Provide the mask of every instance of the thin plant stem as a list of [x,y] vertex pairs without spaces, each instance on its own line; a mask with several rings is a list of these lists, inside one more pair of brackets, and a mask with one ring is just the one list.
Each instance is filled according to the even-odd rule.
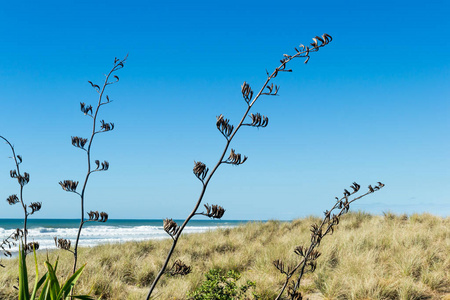
[[[196,215],[205,194],[208,185],[212,177],[222,163],[225,163],[224,158],[234,137],[244,123],[245,120],[254,104],[258,100],[261,95],[276,95],[278,90],[277,86],[273,94],[273,87],[268,86],[269,82],[278,75],[279,72],[291,72],[291,70],[286,70],[285,67],[292,59],[300,57],[307,57],[305,63],[308,61],[310,52],[318,51],[319,48],[324,46],[330,42],[332,37],[326,34],[324,36],[324,40],[320,46],[315,39],[315,44],[311,44],[313,48],[303,47],[304,51],[298,51],[296,48],[297,54],[290,56],[285,55],[285,58],[280,61],[281,65],[274,70],[271,74],[267,73],[268,77],[255,97],[247,102],[248,106],[239,123],[232,132],[229,137],[226,137],[227,141],[223,151],[218,161],[204,182],[202,179],[203,186],[198,199],[193,209],[180,227],[176,234],[172,236],[173,242],[161,269],[155,278],[151,286],[146,299],[149,300],[158,282],[164,273],[175,249],[182,232],[190,220]],[[269,89],[269,93],[264,92],[267,87]]]
[[[96,134],[112,130],[113,129],[105,129],[97,130],[97,119],[100,107],[111,102],[108,96],[106,96],[107,101],[104,101],[104,93],[107,86],[118,81],[118,77],[114,75],[117,81],[113,82],[109,81],[112,74],[123,67],[128,55],[124,59],[120,60],[116,58],[114,63],[114,67],[110,70],[108,74],[105,74],[105,80],[101,88],[91,82],[89,82],[96,90],[98,92],[99,96],[96,108],[94,113],[89,114],[86,111],[85,114],[89,115],[93,120],[92,130],[87,148],[86,150],[83,145],[79,146],[78,144],[73,145],[86,151],[87,159],[87,170],[81,193],[79,193],[74,190],[69,190],[79,195],[80,199],[81,212],[79,228],[78,227],[77,235],[73,251],[65,249],[73,253],[74,256],[73,273],[75,273],[77,268],[78,254],[78,248],[83,226],[87,221],[95,221],[90,218],[89,220],[85,219],[85,193],[90,175],[94,172],[99,171],[97,163],[97,169],[92,170],[91,163],[91,150],[93,141]],[[82,105],[82,110],[84,107],[84,102]],[[102,218],[102,222],[107,221]]]
[[[323,238],[327,235],[333,233],[334,227],[338,225],[340,217],[344,214],[348,212],[351,203],[364,197],[384,187],[385,185],[379,182],[378,185],[373,188],[369,185],[369,191],[349,201],[348,197],[359,191],[360,185],[353,183],[354,192],[350,194],[346,189],[343,198],[335,198],[338,200],[329,211],[325,211],[325,216],[319,226],[312,225],[311,243],[305,252],[303,247],[297,247],[295,252],[304,258],[297,264],[286,271],[281,261],[274,261],[274,265],[280,270],[280,272],[286,275],[285,281],[280,291],[275,300],[280,300],[280,299],[294,274],[299,270],[299,275],[289,292],[291,299],[301,299],[301,296],[298,292],[303,275],[308,272],[314,272],[315,268],[315,261],[321,254],[314,250],[319,246]],[[335,214],[331,217],[331,212],[339,208],[340,210],[337,215]],[[306,270],[308,266],[311,266],[310,270]],[[300,248],[300,251],[296,250]]]
[[[24,224],[23,229],[24,245],[27,245],[27,234],[28,236],[27,227],[27,221],[29,213],[27,211],[27,207],[23,199],[23,189],[24,185],[19,183],[20,187],[19,194],[19,199],[21,204],[24,211]],[[14,147],[12,145],[7,139],[2,136],[0,136],[0,138],[4,140],[9,146],[11,149],[13,155],[12,157],[14,160],[16,168],[17,174],[19,177],[23,177],[20,173],[20,169],[19,165],[20,163],[18,162]],[[25,250],[25,255],[27,254]]]

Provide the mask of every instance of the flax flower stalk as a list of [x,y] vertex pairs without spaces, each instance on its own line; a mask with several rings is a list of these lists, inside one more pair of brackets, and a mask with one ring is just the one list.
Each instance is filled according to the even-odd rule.
[[300,51],[295,47],[296,53],[293,55],[284,54],[284,58],[280,60],[280,64],[271,74],[267,72],[267,78],[257,94],[253,97],[254,93],[249,85],[245,81],[242,87],[242,94],[244,99],[247,104],[247,108],[237,126],[235,127],[229,124],[229,120],[220,115],[217,119],[217,127],[226,139],[226,143],[223,151],[218,161],[207,177],[208,170],[203,163],[197,161],[194,169],[194,173],[202,183],[203,186],[197,201],[193,209],[183,223],[172,236],[173,242],[165,260],[159,272],[155,278],[151,286],[146,299],[150,298],[158,282],[165,271],[179,239],[184,229],[188,223],[196,214],[201,214],[197,212],[200,206],[206,191],[208,185],[212,177],[221,164],[228,163],[237,165],[243,163],[248,157],[242,159],[240,154],[236,154],[233,149],[228,159],[224,159],[230,146],[231,142],[236,134],[243,125],[257,126],[267,125],[269,119],[265,118],[260,122],[258,117],[252,116],[252,124],[244,124],[245,119],[249,116],[250,110],[261,95],[273,96],[278,95],[279,87],[269,82],[281,72],[292,72],[292,70],[286,68],[287,64],[294,58],[306,58],[305,63],[308,62],[311,52],[316,52],[322,47],[328,44],[332,39],[330,35],[325,34],[321,37],[317,37],[313,38],[313,42],[308,46],[300,45]]

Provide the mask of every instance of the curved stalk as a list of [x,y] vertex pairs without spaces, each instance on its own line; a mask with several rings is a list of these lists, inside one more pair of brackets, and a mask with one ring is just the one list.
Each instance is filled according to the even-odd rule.
[[[24,211],[24,225],[23,229],[24,241],[24,245],[27,245],[27,221],[29,213],[27,211],[27,207],[23,199],[23,186],[19,181],[20,186],[19,197],[20,202]],[[20,169],[16,154],[14,148],[10,142],[5,138],[1,135],[0,138],[4,140],[9,146],[11,149],[13,155],[12,157],[14,160],[18,176],[22,176],[20,173]],[[25,255],[27,254],[25,250]]]
[[[325,216],[319,226],[317,226],[317,230],[313,230],[315,225],[312,226],[312,236],[310,245],[306,251],[302,254],[303,258],[297,265],[286,272],[277,267],[286,277],[285,281],[280,291],[275,300],[280,300],[281,297],[294,274],[299,270],[299,274],[297,279],[292,288],[289,289],[290,296],[292,299],[296,299],[299,287],[304,274],[308,272],[313,272],[315,268],[310,270],[305,269],[313,263],[314,263],[318,256],[314,256],[315,249],[319,246],[322,239],[327,235],[333,232],[334,226],[338,225],[340,217],[344,214],[348,212],[351,203],[364,197],[384,187],[384,184],[379,183],[374,190],[370,185],[369,187],[369,191],[349,201],[348,197],[359,191],[359,185],[353,185],[358,188],[351,194],[344,194],[344,197],[337,199],[337,201],[330,210],[325,212]],[[336,209],[340,209],[337,215],[334,215],[331,219],[331,213]]]
[[[307,57],[306,63],[309,58],[310,52],[318,51],[319,48],[324,46],[331,41],[331,37],[327,35],[327,37],[320,46],[316,40],[311,49],[308,47],[303,47],[303,51],[297,51],[296,55],[289,56],[285,55],[285,58],[280,61],[281,65],[274,70],[271,74],[267,73],[267,78],[259,91],[254,98],[247,101],[248,106],[239,123],[237,126],[228,138],[223,151],[218,161],[203,184],[202,190],[196,203],[192,211],[185,220],[176,234],[173,238],[173,243],[168,253],[163,265],[154,280],[151,286],[146,299],[149,300],[158,282],[165,271],[183,230],[191,219],[196,215],[202,201],[208,185],[212,177],[223,161],[232,140],[243,124],[244,120],[245,120],[254,104],[259,98],[262,95],[276,95],[278,90],[276,86],[274,94],[272,91],[273,87],[268,86],[269,82],[278,75],[279,72],[291,72],[291,70],[285,70],[286,64],[295,58],[302,57]],[[264,92],[265,88],[269,88],[269,93]]]
[[[102,102],[105,90],[108,85],[115,82],[109,82],[112,73],[122,68],[123,68],[123,64],[127,58],[128,54],[124,59],[120,60],[115,60],[114,66],[105,77],[106,77],[102,87],[97,89],[99,96],[97,106],[94,114],[90,115],[93,119],[93,124],[92,131],[86,151],[87,157],[87,172],[84,181],[81,193],[80,194],[76,193],[80,196],[81,212],[80,223],[75,243],[73,252],[74,258],[73,273],[75,273],[77,268],[78,252],[78,247],[82,229],[84,224],[86,221],[84,217],[85,209],[85,193],[88,181],[91,173],[93,173],[91,166],[91,149],[94,138],[96,134],[103,131],[96,131],[96,126],[98,113],[101,106],[110,102],[107,95],[108,102]],[[95,89],[95,87],[91,82],[91,84]]]

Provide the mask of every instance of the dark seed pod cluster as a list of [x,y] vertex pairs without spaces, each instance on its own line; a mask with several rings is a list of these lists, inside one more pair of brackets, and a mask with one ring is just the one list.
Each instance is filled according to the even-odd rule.
[[264,95],[267,95],[274,96],[278,95],[279,87],[280,86],[274,85],[273,83],[270,85],[266,86],[266,87],[268,90],[268,92],[264,92],[260,94]]
[[26,172],[25,171],[23,176],[18,175],[20,176],[17,177],[19,184],[19,185],[23,186],[29,183],[30,179],[30,177],[29,173]]
[[2,244],[1,242],[0,247],[3,252],[4,256],[8,257],[12,257],[12,254],[10,250],[13,247],[11,246],[16,246],[16,242],[21,238],[23,237],[23,230],[17,228],[14,232],[10,234],[7,238],[3,239]]
[[359,191],[360,187],[360,185],[355,182],[354,181],[351,187],[353,189],[353,193],[355,193]]
[[218,129],[224,136],[224,137],[228,139],[232,133],[234,128],[234,126],[230,124],[229,123],[229,119],[225,119],[223,115],[222,114],[218,116],[217,119],[216,125]]
[[109,168],[109,162],[107,161],[105,161],[101,163],[100,162],[99,160],[95,160],[96,168],[95,170],[98,171],[107,171]]
[[163,222],[163,227],[166,232],[167,233],[173,238],[176,236],[180,229],[176,222],[171,219],[165,219]]
[[200,162],[195,162],[194,160],[195,166],[194,164],[193,172],[196,177],[203,182],[203,181],[207,175],[207,174],[209,170],[204,163]]
[[[324,33],[322,36],[322,37],[317,36],[314,38],[313,39],[313,43],[310,43],[310,44],[313,48],[317,48],[322,47],[326,45],[330,42],[332,41],[332,37],[328,34]],[[319,42],[320,40],[320,44]]]
[[73,136],[71,137],[72,145],[79,148],[84,149],[85,144],[87,143],[87,139],[76,136]]
[[90,83],[91,86],[98,92],[100,92],[100,86],[92,83],[93,82],[89,81],[87,82]]
[[241,87],[241,89],[242,95],[247,104],[250,104],[250,102],[253,97],[253,92],[250,86],[245,80]]
[[54,239],[56,247],[65,250],[70,251],[71,243],[71,241],[66,239],[60,238],[58,239],[55,235]]
[[273,265],[283,274],[287,274],[286,275],[290,273],[292,268],[291,266],[285,266],[284,262],[282,262],[282,261],[278,259],[273,261]]
[[295,289],[295,286],[292,281],[292,283],[288,289],[288,295],[290,299],[291,300],[301,300],[303,299],[302,296],[301,292],[300,292]]
[[31,213],[29,213],[30,215],[33,214],[41,209],[42,206],[42,202],[31,202],[30,206],[28,207],[32,209]]
[[61,180],[59,183],[63,189],[64,190],[70,192],[76,192],[77,187],[79,182],[77,181],[68,180],[64,180],[64,181],[61,182]]
[[19,185],[23,186],[29,183],[30,179],[30,174],[26,172],[25,171],[23,176],[19,174],[15,171],[17,170],[11,170],[10,173],[10,177],[12,178],[16,178],[18,181]]
[[370,184],[368,187],[370,192],[372,193],[382,188],[383,186],[384,188],[384,184],[380,182],[377,183],[379,184],[373,187]]
[[86,106],[86,104],[82,102],[80,102],[81,110],[84,114],[84,115],[88,115],[92,116],[93,111],[92,110],[92,106],[90,105]]
[[176,260],[169,271],[168,272],[171,276],[180,275],[182,276],[187,275],[190,273],[191,273],[191,267],[187,265],[180,260]]
[[321,253],[315,250],[313,250],[309,253],[308,258],[308,259],[313,260],[315,260],[321,256]]
[[211,218],[221,219],[225,212],[225,210],[223,207],[216,205],[208,206],[210,205],[206,204],[205,203],[206,213],[202,213],[205,215]]
[[99,213],[98,211],[91,211],[87,213],[89,218],[89,221],[91,221],[106,222],[108,219],[108,214],[104,212]]
[[311,227],[310,232],[311,230],[311,243],[316,243],[318,247],[319,246],[322,238],[323,236],[322,227],[316,224],[312,224]]
[[242,124],[244,125],[256,127],[266,127],[268,124],[268,118],[258,113],[255,114],[251,113],[249,117],[252,119],[252,123],[246,124]]
[[316,52],[322,47],[328,44],[332,41],[332,37],[328,34],[324,33],[321,37],[317,36],[313,39],[313,43],[310,43],[310,46],[305,46],[302,44],[300,44],[299,48],[294,48],[297,53],[293,56],[287,55],[285,53],[284,57],[285,57],[281,62],[292,59],[294,56],[297,57],[306,57],[305,64],[309,61],[310,57],[310,55],[309,57],[310,52]]
[[24,245],[24,251],[28,253],[32,253],[33,252],[33,248],[36,252],[39,248],[39,243],[37,242],[31,242]]
[[114,123],[108,123],[103,120],[101,120],[101,127],[102,131],[106,132],[107,131],[113,130],[114,128]]
[[17,195],[15,194],[8,196],[7,200],[8,204],[13,205],[19,202],[20,201]]
[[294,253],[295,253],[300,256],[305,257],[306,253],[307,253],[307,249],[303,246],[297,246],[294,251]]
[[247,159],[247,158],[245,155],[242,159],[242,155],[237,153],[236,154],[234,149],[231,149],[230,154],[230,155],[226,161],[223,161],[223,163],[226,163],[235,165],[239,165],[244,163]]

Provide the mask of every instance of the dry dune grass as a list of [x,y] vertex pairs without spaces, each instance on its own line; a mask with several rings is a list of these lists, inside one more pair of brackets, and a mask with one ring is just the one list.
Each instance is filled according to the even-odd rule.
[[[318,250],[323,254],[318,260],[318,267],[315,273],[307,275],[302,285],[302,291],[309,295],[311,299],[450,299],[450,218],[442,218],[426,214],[406,216],[399,216],[388,213],[383,216],[374,216],[363,213],[350,213],[343,217],[335,233],[324,238]],[[192,267],[192,273],[183,277],[164,276],[154,295],[154,299],[186,299],[186,294],[201,284],[205,272],[212,268],[233,269],[241,273],[243,283],[248,279],[256,282],[256,292],[263,299],[274,299],[285,278],[271,264],[276,259],[282,259],[287,263],[294,263],[297,257],[293,252],[295,246],[308,244],[310,236],[309,229],[312,222],[318,222],[319,218],[309,217],[288,222],[270,221],[265,223],[253,222],[231,229],[222,229],[200,234],[185,235],[176,250],[172,260],[181,259]],[[104,299],[143,299],[148,292],[148,288],[158,271],[171,244],[171,239],[161,241],[137,242],[102,246],[82,249],[82,257],[86,259],[87,265],[78,286],[78,292],[92,292]],[[13,260],[2,260],[6,267],[0,275],[0,299],[16,299],[12,285],[16,284],[17,263]],[[51,261],[60,258],[59,274],[71,274],[72,258],[70,253],[58,250],[48,254]],[[38,258],[42,272],[46,253],[41,253]],[[32,256],[27,258],[32,267]]]

